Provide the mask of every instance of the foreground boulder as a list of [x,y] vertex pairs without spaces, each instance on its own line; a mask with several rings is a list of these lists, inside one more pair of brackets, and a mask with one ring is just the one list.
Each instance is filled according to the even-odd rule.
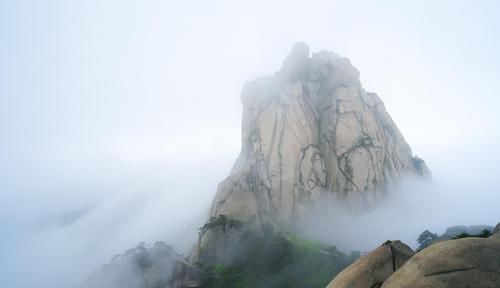
[[414,251],[409,247],[400,241],[388,241],[379,247],[358,260],[335,277],[326,288],[371,288],[380,287],[385,280],[405,263],[409,259],[414,255]]
[[[423,250],[410,259],[407,263],[384,282],[381,288],[420,288],[443,287],[465,288],[468,287],[496,288],[500,287],[500,232],[500,223],[495,229],[493,235],[488,238],[468,238],[439,242]],[[352,286],[355,287],[371,287],[369,286]]]

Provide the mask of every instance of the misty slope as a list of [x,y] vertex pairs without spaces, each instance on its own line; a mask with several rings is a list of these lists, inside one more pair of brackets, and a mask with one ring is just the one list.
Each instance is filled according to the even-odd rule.
[[280,234],[270,233],[263,237],[250,233],[245,234],[241,239],[238,251],[234,254],[230,263],[222,263],[211,265],[192,264],[187,262],[169,246],[159,241],[149,248],[143,243],[121,255],[116,255],[111,261],[95,271],[84,281],[80,288],[179,288],[192,287],[215,288],[238,287],[242,288],[267,287],[323,287],[340,271],[357,259],[359,254],[347,255],[339,251],[335,247],[302,238],[290,232]]
[[297,43],[283,63],[281,70],[271,76],[259,78],[245,84],[241,94],[243,108],[241,153],[230,174],[219,186],[211,208],[209,224],[221,215],[233,222],[243,223],[239,229],[226,228],[222,229],[217,225],[202,231],[195,256],[200,262],[227,261],[237,246],[238,240],[245,231],[257,233],[280,230],[282,226],[292,226],[309,212],[318,202],[342,201],[357,209],[364,209],[379,200],[391,185],[405,177],[423,177],[431,175],[423,160],[413,156],[409,146],[385,109],[384,104],[376,94],[364,91],[360,82],[358,70],[351,65],[348,59],[342,58],[331,52],[323,51],[309,56],[309,48],[304,43]]
[[114,256],[109,263],[104,265],[99,269],[95,271],[82,283],[81,288],[164,288],[198,287],[202,271],[182,259],[182,255],[177,254],[171,246],[166,245],[162,242],[156,242],[153,246],[147,247],[145,243],[140,243],[137,247],[127,250],[124,254]]
[[335,247],[302,238],[292,233],[287,233],[269,233],[262,237],[247,232],[239,243],[239,248],[232,256],[230,262],[205,266],[202,280],[199,287],[210,288],[224,288],[228,287],[251,288],[257,287],[262,288],[291,287],[325,287],[329,280],[358,258],[357,254],[347,255],[339,251]]
[[412,155],[411,149],[386,111],[382,102],[378,96],[363,89],[359,80],[359,73],[347,59],[325,51],[309,56],[309,49],[305,44],[297,43],[279,71],[272,76],[259,78],[246,84],[241,95],[243,108],[241,152],[229,176],[219,185],[209,213],[209,220],[199,229],[199,240],[193,250],[188,263],[169,252],[165,259],[157,258],[161,251],[139,248],[127,254],[124,261],[112,263],[97,272],[86,283],[94,279],[99,283],[107,283],[109,277],[120,282],[105,285],[112,287],[127,285],[132,288],[158,287],[324,287],[339,272],[357,258],[359,253],[347,256],[334,247],[315,242],[298,235],[294,225],[314,211],[314,207],[324,202],[339,203],[357,210],[366,208],[380,200],[391,186],[406,177],[428,177],[430,173],[423,160]]

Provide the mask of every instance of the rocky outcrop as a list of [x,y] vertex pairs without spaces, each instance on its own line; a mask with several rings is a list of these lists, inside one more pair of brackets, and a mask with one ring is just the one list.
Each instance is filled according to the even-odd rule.
[[492,234],[494,235],[492,236],[499,237],[500,237],[500,223],[498,223],[493,230]]
[[498,232],[487,238],[468,238],[444,241],[435,244],[425,249],[418,253],[413,257],[402,267],[384,282],[381,288],[420,288],[443,287],[455,287],[457,288],[468,287],[496,288],[500,287],[500,233]]
[[241,94],[243,109],[241,152],[229,176],[219,185],[210,212],[210,217],[226,216],[246,224],[240,230],[228,229],[221,233],[215,229],[201,233],[197,251],[220,258],[225,256],[220,253],[230,254],[235,240],[248,230],[257,233],[283,225],[289,225],[304,217],[312,207],[320,201],[344,201],[356,208],[363,208],[381,198],[390,186],[398,180],[408,176],[427,177],[430,173],[423,160],[413,156],[409,146],[385,109],[383,102],[376,94],[365,91],[360,83],[358,70],[348,60],[326,50],[309,56],[309,48],[304,44],[298,42],[284,62],[280,71],[271,76],[259,78],[245,84]]
[[412,249],[400,241],[388,241],[379,247],[371,252],[367,255],[361,258],[337,275],[327,287],[328,288],[373,288],[380,287],[385,280],[415,254]]
[[[400,242],[392,242],[393,249],[389,251],[385,244],[353,263],[334,278],[327,288],[373,288],[377,287],[386,288],[431,288],[444,287],[464,288],[471,287],[494,288],[500,287],[500,222],[495,228],[492,235],[487,238],[473,237],[442,241],[437,243],[415,254],[409,247]],[[470,232],[475,232],[484,226],[472,226]]]

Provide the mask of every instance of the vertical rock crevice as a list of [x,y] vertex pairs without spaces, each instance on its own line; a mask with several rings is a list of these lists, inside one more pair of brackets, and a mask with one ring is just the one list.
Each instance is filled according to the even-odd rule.
[[[359,71],[351,65],[350,61],[331,52],[323,51],[310,55],[308,46],[298,42],[285,60],[280,71],[271,76],[259,78],[244,85],[241,97],[243,108],[242,131],[242,149],[229,177],[219,185],[210,214],[212,218],[222,214],[242,222],[256,230],[279,225],[289,225],[307,214],[309,208],[314,206],[324,194],[335,201],[345,201],[359,207],[372,203],[393,183],[407,176],[428,177],[431,173],[421,158],[414,157],[409,146],[387,112],[381,99],[374,93],[366,92],[359,81]],[[227,241],[224,237],[213,233],[200,241],[205,246]]]

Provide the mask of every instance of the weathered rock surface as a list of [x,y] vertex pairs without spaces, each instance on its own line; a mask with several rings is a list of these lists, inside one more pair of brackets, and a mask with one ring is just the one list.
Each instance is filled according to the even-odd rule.
[[492,233],[493,234],[492,236],[496,237],[500,237],[500,223],[498,223],[495,227]]
[[[242,150],[230,174],[218,187],[210,212],[210,217],[225,215],[229,218],[244,222],[247,228],[257,233],[281,225],[293,224],[304,216],[319,201],[345,201],[357,208],[362,208],[373,203],[382,196],[394,182],[408,176],[426,177],[431,174],[422,159],[413,156],[409,146],[387,112],[381,99],[374,93],[366,92],[360,83],[358,70],[352,66],[349,60],[324,50],[309,57],[309,48],[304,44],[300,43],[295,45],[291,53],[285,60],[281,70],[271,76],[259,78],[245,84],[241,94],[243,109],[242,132]],[[225,231],[226,237],[215,231],[206,231],[201,235],[197,250],[219,258],[231,253],[233,239],[237,239],[242,232],[229,229]]]
[[327,287],[328,288],[371,288],[380,287],[385,280],[415,254],[412,249],[400,241],[388,241],[365,256],[361,258],[337,275]]
[[467,238],[445,241],[434,244],[418,253],[413,257],[402,267],[384,282],[381,288],[424,288],[445,287],[464,288],[469,287],[496,288],[500,287],[500,234],[498,231],[499,225],[497,225],[496,233],[488,238]]

